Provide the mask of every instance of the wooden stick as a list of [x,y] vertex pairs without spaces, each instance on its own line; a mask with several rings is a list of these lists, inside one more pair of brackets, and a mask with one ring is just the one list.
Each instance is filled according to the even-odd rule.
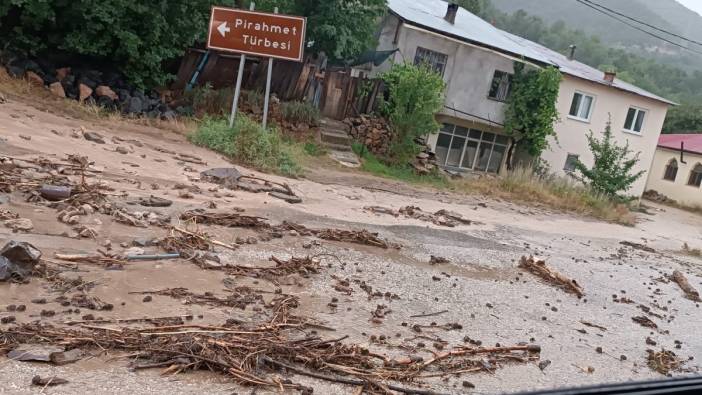
[[437,361],[452,356],[458,356],[472,354],[478,354],[502,352],[515,351],[519,351],[540,352],[541,348],[539,345],[526,345],[522,346],[501,347],[483,348],[474,348],[453,350],[448,352],[440,353],[435,357],[423,363],[422,366],[424,368]]
[[671,278],[672,281],[678,284],[679,287],[684,291],[686,298],[696,302],[702,302],[699,292],[691,285],[683,273],[677,270],[675,270],[672,275]]
[[438,312],[426,314],[415,315],[409,316],[412,318],[417,318],[426,317],[437,316],[448,312],[448,310],[443,310]]
[[178,227],[174,226],[171,228],[177,231],[190,236],[195,237],[209,243],[232,250],[236,250],[237,249],[233,247],[222,242],[215,240],[206,238],[202,236]]

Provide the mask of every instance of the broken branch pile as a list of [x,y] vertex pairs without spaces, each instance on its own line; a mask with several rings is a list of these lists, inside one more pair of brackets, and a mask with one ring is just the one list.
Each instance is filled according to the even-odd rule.
[[[133,368],[163,366],[171,373],[203,369],[227,374],[241,385],[264,386],[276,388],[301,389],[305,388],[288,380],[282,381],[270,373],[282,367],[325,380],[362,385],[410,393],[420,392],[384,382],[391,381],[413,382],[420,378],[483,371],[490,372],[507,363],[525,363],[539,359],[540,347],[532,345],[486,348],[460,347],[438,354],[427,360],[417,356],[395,359],[373,353],[359,345],[342,343],[338,340],[324,340],[315,336],[292,336],[297,333],[280,330],[284,326],[299,328],[305,324],[286,324],[282,323],[253,327],[234,325],[217,326],[181,325],[142,329],[124,328],[120,330],[89,327],[79,330],[36,324],[26,324],[9,328],[0,334],[0,351],[8,351],[22,344],[59,344],[68,349],[98,347],[102,349],[138,352],[139,361]],[[354,381],[339,376],[355,377]]]
[[225,298],[221,298],[216,296],[210,292],[206,292],[203,294],[198,294],[191,292],[186,288],[171,288],[162,290],[152,291],[132,292],[132,294],[157,295],[164,296],[168,296],[175,299],[179,299],[183,301],[187,304],[193,304],[214,306],[223,307],[233,307],[241,309],[245,309],[248,305],[263,302],[262,295],[254,292],[250,289],[245,287],[239,287],[230,295]]
[[546,266],[546,262],[538,259],[532,256],[528,258],[524,256],[520,259],[519,267],[532,273],[540,277],[551,284],[564,290],[565,292],[574,294],[579,298],[584,297],[584,289],[573,279],[571,279],[556,271]]
[[675,270],[670,278],[674,282],[682,289],[685,294],[686,298],[696,302],[702,302],[699,292],[691,285],[683,273],[677,270]]
[[660,351],[655,352],[652,350],[647,350],[648,355],[647,359],[649,367],[653,370],[667,376],[671,372],[676,371],[680,371],[684,363],[676,354],[668,350],[663,349]]
[[397,211],[389,208],[378,206],[368,206],[363,209],[374,213],[392,215],[396,217],[403,215],[407,218],[412,218],[442,226],[450,227],[454,227],[461,224],[470,225],[473,221],[466,219],[464,219],[461,214],[449,211],[444,209],[431,213],[424,211],[420,208],[415,206],[408,206],[402,207]]

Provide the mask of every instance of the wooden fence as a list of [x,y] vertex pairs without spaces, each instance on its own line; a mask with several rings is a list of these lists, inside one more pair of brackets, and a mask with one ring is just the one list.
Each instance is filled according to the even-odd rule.
[[[322,69],[321,62],[310,57],[306,57],[303,63],[276,60],[273,65],[271,92],[276,94],[281,100],[289,101],[294,100],[310,102],[317,107],[324,116],[338,120],[372,111],[378,104],[377,96],[383,94],[384,89],[381,81],[351,75],[351,69],[337,68]],[[209,84],[216,89],[234,85],[239,65],[239,56],[210,52],[208,58],[197,79],[197,85]],[[242,85],[244,89],[265,91],[265,83],[268,64],[266,59],[252,58],[247,57]],[[183,58],[175,81],[170,87],[174,90],[184,90],[207,51],[191,48]]]

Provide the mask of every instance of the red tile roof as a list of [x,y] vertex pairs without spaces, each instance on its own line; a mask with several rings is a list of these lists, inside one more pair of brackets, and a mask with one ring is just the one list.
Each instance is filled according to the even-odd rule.
[[680,150],[681,146],[681,143],[684,143],[684,150],[693,153],[702,154],[702,134],[662,134],[659,139],[658,146],[665,148]]

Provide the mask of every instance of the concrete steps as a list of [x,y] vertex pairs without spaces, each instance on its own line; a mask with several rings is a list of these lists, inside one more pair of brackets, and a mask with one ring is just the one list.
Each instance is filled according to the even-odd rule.
[[329,156],[345,166],[356,167],[360,166],[360,161],[352,151],[352,137],[349,135],[350,127],[342,122],[326,118],[320,121],[320,130],[319,139],[322,145],[330,152]]

